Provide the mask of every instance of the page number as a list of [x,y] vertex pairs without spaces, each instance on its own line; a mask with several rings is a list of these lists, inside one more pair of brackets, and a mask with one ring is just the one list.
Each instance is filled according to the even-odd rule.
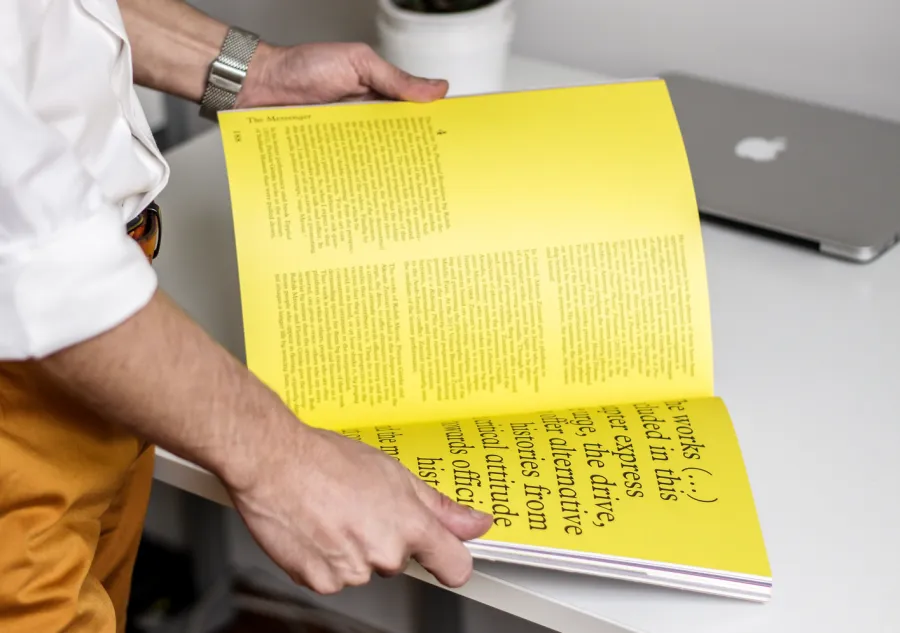
[[240,143],[242,139],[240,131],[234,131],[233,135],[233,139],[235,143]]

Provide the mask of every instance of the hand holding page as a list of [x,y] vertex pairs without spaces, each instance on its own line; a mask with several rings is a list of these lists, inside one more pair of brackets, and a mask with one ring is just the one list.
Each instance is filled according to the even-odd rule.
[[484,538],[468,543],[475,557],[601,575],[754,599],[767,599],[771,586],[769,567],[739,446],[724,404],[714,397],[710,317],[699,219],[686,155],[665,83],[652,81],[444,99],[430,104],[377,103],[227,112],[220,115],[233,207],[248,365],[307,423],[363,441],[397,458],[416,475],[457,501],[494,514],[494,526]]

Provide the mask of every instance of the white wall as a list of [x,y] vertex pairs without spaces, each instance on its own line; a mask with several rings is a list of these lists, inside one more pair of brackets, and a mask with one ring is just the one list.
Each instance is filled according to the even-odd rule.
[[376,0],[188,0],[189,3],[227,22],[240,25],[259,33],[271,41],[284,44],[305,41],[368,41],[374,34],[373,19]]
[[900,120],[900,3],[896,0],[728,0],[716,3],[709,0],[520,0],[521,17],[515,46],[518,51],[552,60],[608,71],[613,75],[643,76],[668,68],[690,71]]
[[[687,70],[900,120],[900,2],[896,0],[683,0],[518,0],[520,18],[514,47],[517,52],[622,76],[644,76],[668,68]],[[373,40],[374,0],[192,0],[195,5],[229,22],[242,24],[277,42],[325,40]]]

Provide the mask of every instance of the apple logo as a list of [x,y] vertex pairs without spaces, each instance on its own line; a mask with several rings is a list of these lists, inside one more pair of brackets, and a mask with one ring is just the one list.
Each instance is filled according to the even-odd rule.
[[752,160],[756,162],[769,162],[775,160],[779,154],[787,148],[787,140],[783,137],[778,137],[770,139],[759,137],[747,137],[738,142],[735,148],[735,153],[739,158]]

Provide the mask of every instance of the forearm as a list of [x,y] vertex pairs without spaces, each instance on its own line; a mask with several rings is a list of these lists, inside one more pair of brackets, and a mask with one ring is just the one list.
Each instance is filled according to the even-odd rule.
[[[133,53],[134,78],[137,84],[172,94],[199,103],[205,89],[209,66],[216,57],[225,38],[228,26],[192,7],[181,0],[118,0]],[[251,63],[249,75],[257,75],[257,68],[263,65],[270,49],[265,43],[261,43]]]
[[215,473],[231,487],[239,489],[246,487],[253,478],[255,455],[263,454],[272,438],[297,437],[297,433],[283,432],[285,426],[303,426],[283,404],[276,394],[262,384],[240,363],[208,336],[160,291],[149,304],[137,314],[119,326],[97,337],[59,352],[41,361],[41,365],[63,385],[79,396],[101,415],[128,428],[137,434]]

